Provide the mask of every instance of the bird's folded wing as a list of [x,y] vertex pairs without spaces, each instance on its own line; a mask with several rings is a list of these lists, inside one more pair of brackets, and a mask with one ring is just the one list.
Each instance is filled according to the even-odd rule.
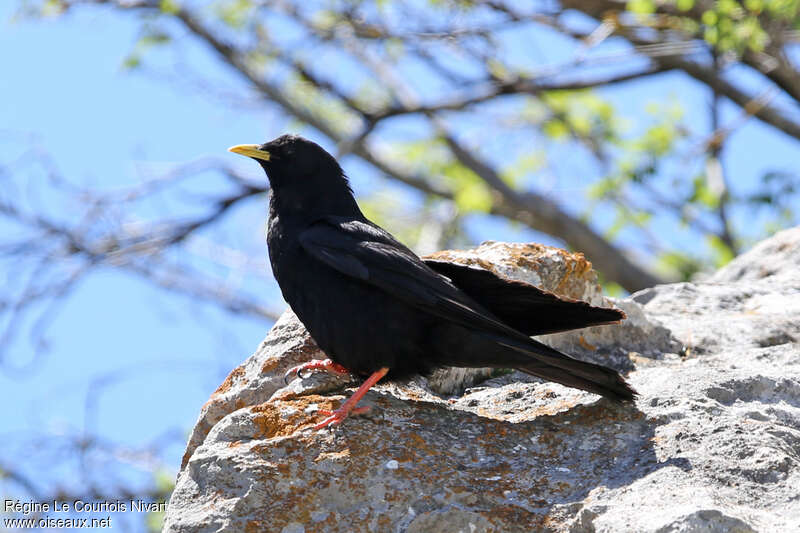
[[446,278],[426,266],[420,258],[381,229],[360,221],[335,217],[327,217],[311,226],[300,234],[299,241],[306,252],[341,273],[371,285],[410,305],[451,321],[522,341],[529,341],[528,337],[505,324],[482,306],[457,288]]
[[617,323],[627,316],[619,309],[596,307],[582,301],[561,297],[525,282],[503,278],[487,270],[446,261],[426,259],[425,264],[434,270],[450,279],[453,284],[490,311],[508,325],[528,335],[540,335],[597,325]]
[[[447,278],[435,272],[410,250],[380,228],[358,220],[327,216],[302,232],[299,237],[300,244],[308,254],[339,272],[377,288],[400,301],[441,318],[466,327],[472,332],[493,340],[499,344],[526,354],[545,364],[581,374],[586,364],[591,367],[590,375],[594,379],[598,366],[583,362],[576,370],[576,361],[514,329],[459,289]],[[621,379],[614,371],[603,369],[614,379]]]

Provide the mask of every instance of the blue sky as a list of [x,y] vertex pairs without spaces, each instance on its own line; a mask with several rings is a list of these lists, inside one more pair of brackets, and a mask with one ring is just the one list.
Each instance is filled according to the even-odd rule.
[[[160,168],[205,157],[233,158],[232,164],[260,180],[259,168],[224,152],[232,144],[263,141],[281,134],[287,123],[269,109],[250,107],[238,109],[196,90],[120,68],[138,35],[138,22],[101,8],[81,11],[60,20],[10,23],[12,2],[0,4],[0,161],[14,160],[34,142],[50,153],[64,175],[76,181],[108,188],[130,185],[141,179],[141,167]],[[236,317],[156,288],[146,282],[112,270],[104,270],[88,278],[73,292],[49,329],[52,348],[32,371],[21,375],[0,368],[0,433],[6,443],[0,459],[38,457],[26,438],[32,434],[80,432],[86,424],[110,441],[138,446],[169,430],[188,432],[204,402],[229,371],[252,352],[268,330],[265,324]],[[800,158],[796,142],[752,120],[731,138],[725,153],[725,163],[735,187],[751,187],[756,176],[771,168],[791,169]],[[632,83],[607,92],[623,114],[635,116],[649,100],[679,99],[687,109],[693,127],[704,128],[706,95],[677,73],[652,82]],[[506,224],[483,220],[469,225],[475,239],[537,240],[549,243],[557,242],[530,231],[511,231]],[[261,209],[236,222],[246,248],[266,266]],[[186,47],[208,76],[230,81],[230,73],[207,59],[207,54]],[[374,176],[363,165],[345,164],[357,191],[369,189]],[[176,469],[185,441],[185,432],[173,440],[164,459],[167,469]],[[25,342],[17,342],[8,358],[18,365],[33,357]],[[568,194],[586,185],[579,175],[555,186],[552,192]],[[60,475],[36,469],[28,473],[44,487]],[[138,483],[149,481],[133,466],[123,474]],[[12,490],[10,482],[0,480],[0,499]],[[100,473],[108,458],[94,457]],[[230,89],[247,94],[235,79]],[[739,112],[730,106],[724,115],[729,119]],[[87,411],[87,395],[98,400]]]
[[[87,422],[105,439],[136,447],[171,429],[179,433],[166,455],[166,467],[175,472],[187,434],[205,401],[229,371],[252,352],[268,330],[265,324],[239,319],[152,287],[143,281],[108,269],[86,279],[67,301],[49,330],[53,349],[29,371],[22,374],[0,370],[0,433],[4,438],[2,461],[17,457],[40,459],[36,451],[30,451],[29,435],[79,433]],[[4,72],[0,80],[0,156],[4,162],[16,158],[29,146],[30,138],[52,155],[64,175],[76,181],[110,188],[134,184],[139,178],[136,165],[170,165],[210,155],[227,157],[225,149],[233,143],[262,139],[277,133],[264,125],[269,113],[250,110],[246,113],[233,112],[192,93],[176,91],[173,86],[128,73],[120,67],[123,58],[137,38],[136,21],[114,16],[103,10],[80,13],[63,20],[9,24],[10,2],[0,5],[0,63]],[[69,485],[69,478],[44,470],[27,471],[31,478],[45,488],[53,477]],[[18,342],[8,358],[19,365],[33,357],[25,342]],[[266,258],[260,224],[244,230]],[[87,392],[98,401],[90,420],[85,420]],[[134,467],[123,473],[136,483],[150,482]],[[13,484],[0,480],[0,498],[9,494]],[[108,458],[94,457],[100,471]]]

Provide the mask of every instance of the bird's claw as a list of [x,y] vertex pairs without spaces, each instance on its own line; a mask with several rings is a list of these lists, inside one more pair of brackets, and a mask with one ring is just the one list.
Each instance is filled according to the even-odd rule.
[[324,410],[319,410],[318,413],[328,417],[313,427],[314,430],[326,428],[330,430],[342,423],[348,416],[364,414],[370,411],[370,406],[363,406],[351,409],[346,409],[340,408],[334,411]]
[[302,380],[309,376],[310,376],[310,372],[306,375],[303,374],[303,365],[300,365],[289,369],[284,375],[284,384],[288,385],[291,379],[295,375]]
[[287,386],[292,376],[295,375],[301,379],[304,379],[312,375],[313,371],[317,369],[321,369],[333,374],[349,374],[348,370],[329,359],[323,360],[313,360],[291,368],[284,374],[284,382]]
[[311,376],[314,368],[318,368],[318,366],[311,367],[307,366],[315,363],[311,362],[290,368],[284,375],[284,384],[288,385],[293,375],[295,375],[302,380],[307,378]]
[[288,386],[290,379],[293,375],[298,375],[302,380],[302,376],[299,376],[299,367],[291,367],[284,375],[284,384]]

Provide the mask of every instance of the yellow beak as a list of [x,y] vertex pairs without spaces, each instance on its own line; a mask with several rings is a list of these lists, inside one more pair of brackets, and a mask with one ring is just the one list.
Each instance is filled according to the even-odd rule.
[[268,161],[270,160],[270,153],[259,148],[259,145],[251,144],[242,144],[230,147],[228,151],[253,158]]

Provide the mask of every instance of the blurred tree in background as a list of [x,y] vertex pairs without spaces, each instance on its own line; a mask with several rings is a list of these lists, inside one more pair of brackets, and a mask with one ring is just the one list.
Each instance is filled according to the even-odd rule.
[[[366,214],[421,252],[471,244],[469,225],[497,219],[546,234],[590,259],[609,286],[632,292],[662,282],[683,279],[724,264],[750,243],[798,222],[798,168],[775,168],[742,187],[732,182],[723,157],[727,140],[749,121],[758,121],[793,140],[800,141],[800,2],[796,0],[700,0],[430,1],[153,0],[23,0],[19,14],[29,18],[58,17],[67,24],[71,10],[108,8],[140,21],[140,38],[120,60],[126,68],[221,99],[233,114],[264,107],[279,111],[287,126],[331,147],[347,168],[372,169],[383,181],[360,198]],[[40,318],[46,321],[78,281],[100,268],[120,269],[160,286],[244,315],[272,321],[281,303],[266,300],[260,284],[231,283],[248,274],[268,279],[268,272],[254,273],[250,259],[231,242],[202,246],[204,234],[247,201],[266,192],[264,180],[243,175],[223,159],[190,162],[121,192],[78,187],[41,153],[51,188],[85,206],[78,216],[57,218],[6,190],[0,197],[0,215],[17,230],[0,241],[2,260],[14,262],[27,282],[2,291],[5,339],[28,312],[47,301]],[[668,72],[681,72],[708,96],[707,117],[687,121],[680,98],[619,109],[609,97],[629,84],[657,80]],[[198,175],[216,172],[223,185],[208,192],[193,213],[140,216],[140,206],[165,195],[181,195]],[[188,43],[227,67],[228,80],[205,76],[201,66],[184,63],[181,49]],[[407,202],[381,192],[384,187],[406,192]],[[237,139],[233,142],[261,142],[269,139]]]

